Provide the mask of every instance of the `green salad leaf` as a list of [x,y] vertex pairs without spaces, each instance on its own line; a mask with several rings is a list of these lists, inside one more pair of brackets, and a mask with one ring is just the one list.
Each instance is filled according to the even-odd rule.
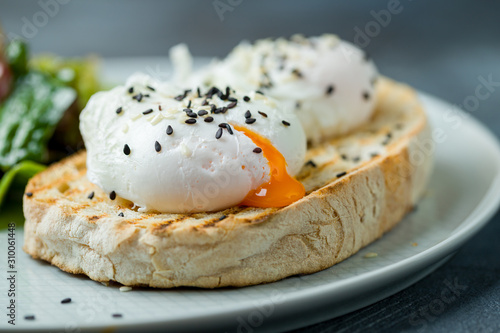
[[29,65],[30,68],[47,74],[59,80],[77,91],[78,97],[77,101],[79,110],[83,109],[92,95],[103,89],[98,79],[97,68],[98,61],[96,56],[89,56],[85,58],[64,58],[52,55],[39,55],[30,60]]
[[19,162],[27,159],[42,163],[47,153],[47,144],[54,131],[55,127],[62,117],[64,113],[76,99],[76,92],[71,88],[65,86],[57,80],[39,72],[31,71],[23,77],[19,78],[11,95],[0,107],[0,167],[4,172]]
[[0,204],[4,201],[6,197],[9,190],[13,184],[15,182],[23,187],[29,179],[39,172],[43,171],[47,166],[31,161],[24,161],[17,164],[4,174],[0,181]]
[[26,43],[20,40],[15,39],[11,41],[8,45],[5,51],[6,58],[10,68],[16,78],[21,76],[27,73],[28,69],[27,65],[28,61],[28,52]]
[[12,86],[7,96],[0,105],[0,206],[4,200],[21,199],[27,180],[44,167],[40,163],[48,163],[64,156],[71,150],[75,150],[82,145],[78,127],[79,112],[86,104],[91,95],[102,89],[97,74],[97,57],[75,58],[70,59],[49,55],[42,55],[29,59],[28,45],[23,40],[11,40],[1,56],[8,65],[9,73],[13,74]]

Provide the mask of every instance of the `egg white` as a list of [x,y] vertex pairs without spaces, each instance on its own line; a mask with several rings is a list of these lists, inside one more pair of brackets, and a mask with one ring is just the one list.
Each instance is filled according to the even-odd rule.
[[[195,88],[181,101],[174,100],[176,96],[183,94],[183,90],[169,83],[159,82],[146,75],[138,74],[128,79],[126,85],[116,87],[109,91],[95,94],[82,112],[80,118],[80,128],[87,150],[87,178],[108,193],[114,190],[117,195],[133,202],[142,211],[153,211],[173,213],[216,211],[239,204],[250,191],[269,181],[269,167],[267,158],[252,151],[257,147],[248,137],[232,128],[232,136],[226,128],[220,138],[215,138],[221,122],[246,127],[270,140],[273,145],[284,157],[288,164],[287,169],[292,176],[298,173],[304,162],[306,147],[305,135],[299,120],[293,113],[285,112],[275,100],[254,92],[242,93],[231,91],[231,96],[238,99],[237,105],[226,112],[197,117],[195,125],[186,124],[185,120],[189,118],[184,111],[191,99],[191,111],[206,110],[210,112],[210,106],[200,106],[205,97],[199,98]],[[215,96],[209,103],[221,108],[231,102]],[[256,120],[254,124],[246,124],[245,113],[248,109]],[[146,95],[140,102],[132,98],[139,93]],[[208,123],[203,120],[209,116],[214,118],[213,122]],[[173,134],[167,135],[167,126],[172,126]],[[125,144],[130,148],[130,155],[124,153]],[[249,103],[243,100],[244,95],[250,97]],[[266,119],[256,111],[267,113]],[[283,125],[282,120],[289,122],[290,126]],[[156,141],[162,147],[158,153]],[[151,108],[154,112],[142,114]],[[132,86],[135,92],[128,93]],[[115,112],[120,107],[122,112]]]

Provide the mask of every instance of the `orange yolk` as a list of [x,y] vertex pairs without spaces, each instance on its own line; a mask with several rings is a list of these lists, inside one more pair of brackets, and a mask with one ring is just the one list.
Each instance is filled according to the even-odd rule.
[[234,129],[240,131],[252,140],[257,146],[261,148],[264,156],[267,159],[270,170],[270,181],[263,184],[255,190],[250,191],[240,205],[258,207],[284,207],[304,197],[305,193],[305,189],[303,185],[293,177],[289,175],[286,168],[287,164],[285,159],[281,153],[273,146],[269,140],[246,128],[239,126],[233,125]]

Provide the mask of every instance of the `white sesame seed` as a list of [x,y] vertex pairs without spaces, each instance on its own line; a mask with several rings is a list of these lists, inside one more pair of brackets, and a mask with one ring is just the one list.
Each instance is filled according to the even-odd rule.
[[127,292],[132,290],[132,287],[127,286],[123,286],[119,288],[120,292]]
[[150,121],[153,126],[158,124],[164,117],[162,114],[156,114],[154,118],[150,120]]
[[183,143],[182,142],[180,146],[182,154],[186,157],[190,157],[192,155],[192,151],[190,150],[188,146]]

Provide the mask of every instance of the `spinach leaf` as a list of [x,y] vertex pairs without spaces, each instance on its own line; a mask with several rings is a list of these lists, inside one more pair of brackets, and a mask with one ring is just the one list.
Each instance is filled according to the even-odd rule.
[[57,80],[43,73],[32,71],[15,81],[15,87],[8,99],[0,107],[0,167],[4,172],[22,160],[31,160],[42,163],[47,157],[47,143],[64,113],[76,99],[76,93],[74,89],[65,86]]

